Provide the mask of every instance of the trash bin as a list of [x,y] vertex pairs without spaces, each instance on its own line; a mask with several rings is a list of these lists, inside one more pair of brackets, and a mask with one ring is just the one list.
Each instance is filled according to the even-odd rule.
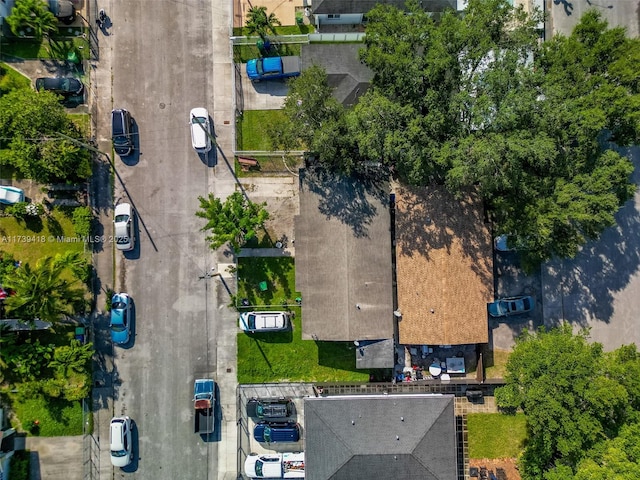
[[261,281],[259,284],[259,288],[261,292],[267,291],[268,287],[267,281]]

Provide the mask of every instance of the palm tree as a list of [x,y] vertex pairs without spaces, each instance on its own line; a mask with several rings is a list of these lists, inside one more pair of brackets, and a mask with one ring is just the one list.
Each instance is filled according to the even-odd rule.
[[6,18],[7,23],[13,33],[17,36],[21,36],[24,29],[29,28],[33,30],[35,39],[39,40],[53,32],[57,31],[58,20],[48,8],[46,3],[41,0],[16,0],[10,16]]
[[7,314],[28,322],[32,322],[37,319],[53,323],[59,321],[61,316],[74,314],[80,306],[84,305],[84,289],[75,287],[81,282],[70,267],[79,260],[80,254],[74,254],[65,256],[47,257],[37,260],[35,268],[26,263],[4,277],[4,287],[12,290],[15,294],[6,299]]
[[266,40],[266,36],[270,32],[275,35],[275,26],[281,25],[280,21],[277,18],[274,13],[267,14],[267,8],[263,6],[256,6],[250,8],[247,14],[246,26],[250,33],[256,33],[260,36],[262,40]]
[[82,345],[78,340],[73,340],[69,346],[63,346],[55,348],[53,358],[48,366],[59,373],[62,377],[67,378],[75,373],[86,373],[89,369],[89,363],[93,354],[93,344],[89,343]]

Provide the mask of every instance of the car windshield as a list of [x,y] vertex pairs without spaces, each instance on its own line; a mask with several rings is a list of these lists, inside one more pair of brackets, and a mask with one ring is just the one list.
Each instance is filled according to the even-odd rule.
[[111,330],[115,332],[121,332],[126,330],[125,326],[121,324],[112,324],[111,326]]
[[125,308],[127,304],[122,301],[116,301],[112,303],[112,308],[116,310],[120,310]]
[[119,237],[116,237],[116,243],[120,245],[127,244],[129,243],[129,237],[123,236]]
[[206,123],[206,118],[204,117],[198,117],[194,116],[193,118],[192,116],[192,123],[195,124],[199,124],[197,123],[204,124]]
[[263,476],[263,462],[259,460],[257,460],[255,466],[255,470],[256,476],[261,477]]
[[127,222],[129,218],[129,216],[125,214],[120,214],[115,217],[115,221],[116,223]]
[[264,74],[264,71],[261,59],[256,62],[256,69],[259,75],[260,73],[260,75]]
[[270,442],[271,440],[271,433],[272,429],[268,426],[265,426],[264,429],[263,435],[264,439],[266,442]]
[[248,320],[247,324],[249,329],[255,329],[256,327],[256,317],[254,314],[250,314],[249,316],[248,314]]
[[127,136],[119,135],[115,137],[114,137],[113,141],[115,145],[126,145],[128,142]]
[[123,457],[127,455],[127,452],[124,450],[113,450],[112,449],[111,454],[113,457]]

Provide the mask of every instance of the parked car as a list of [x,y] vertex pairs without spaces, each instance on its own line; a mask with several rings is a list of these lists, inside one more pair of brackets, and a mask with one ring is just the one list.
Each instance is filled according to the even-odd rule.
[[124,467],[130,464],[133,459],[133,455],[131,435],[132,423],[128,416],[112,418],[110,425],[110,455],[112,464],[117,467]]
[[125,293],[117,293],[113,295],[111,303],[110,327],[111,337],[114,344],[125,344],[129,341],[131,325],[131,301],[129,295]]
[[488,313],[493,317],[501,317],[514,315],[528,312],[532,310],[535,304],[534,299],[530,296],[518,296],[516,297],[510,297],[496,300],[488,305]]
[[123,251],[129,251],[133,249],[135,245],[135,236],[133,222],[133,213],[131,205],[127,203],[123,203],[116,205],[114,213],[114,228],[116,248]]
[[37,91],[46,90],[65,97],[80,95],[84,90],[84,86],[82,82],[75,78],[61,77],[54,78],[36,78],[35,85]]
[[267,311],[263,312],[245,312],[240,315],[239,326],[243,331],[252,332],[264,332],[283,331],[288,329],[290,323],[289,314],[286,312]]
[[247,403],[247,416],[256,418],[265,419],[287,418],[293,413],[293,403],[291,399],[283,397],[277,398],[251,398]]
[[527,238],[519,239],[514,235],[508,234],[504,234],[494,238],[494,244],[495,250],[499,252],[503,252],[520,251],[528,249],[526,244]]
[[134,145],[131,129],[133,125],[133,120],[129,112],[124,109],[114,109],[112,112],[112,139],[115,152],[121,156],[127,156],[132,153]]
[[193,148],[198,152],[202,153],[206,153],[211,150],[210,127],[209,116],[208,111],[204,108],[193,108],[190,112],[190,124],[192,144]]
[[292,442],[297,442],[300,438],[300,427],[298,423],[294,422],[279,423],[275,422],[258,422],[254,428],[254,439],[259,442],[269,443]]
[[73,4],[70,0],[49,0],[49,8],[55,17],[62,22],[67,25],[73,23],[76,17],[76,12],[75,8]]
[[23,190],[19,188],[10,186],[0,186],[0,203],[11,205],[19,202],[23,202],[25,198]]

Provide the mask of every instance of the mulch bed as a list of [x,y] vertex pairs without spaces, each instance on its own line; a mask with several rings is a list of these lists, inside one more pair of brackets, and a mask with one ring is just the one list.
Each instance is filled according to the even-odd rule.
[[[515,459],[506,458],[504,459],[469,459],[469,467],[476,467],[479,472],[482,467],[486,468],[489,475],[488,478],[491,479],[491,472],[497,480],[521,480],[521,477],[517,468]],[[479,477],[470,477],[474,480],[481,478]]]

